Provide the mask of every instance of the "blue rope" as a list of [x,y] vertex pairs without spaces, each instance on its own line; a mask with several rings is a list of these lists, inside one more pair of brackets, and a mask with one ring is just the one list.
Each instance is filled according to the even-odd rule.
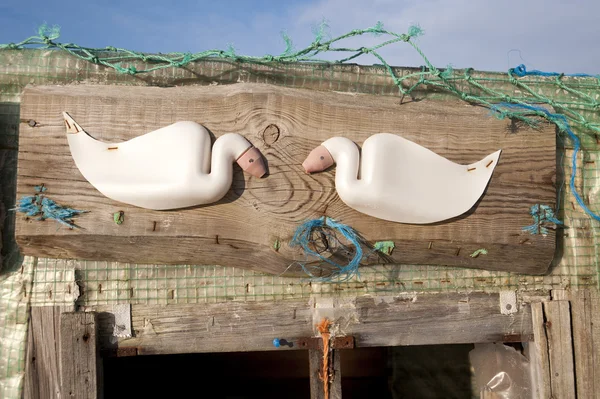
[[540,234],[544,235],[548,234],[548,229],[542,224],[547,223],[553,223],[558,226],[564,224],[555,217],[552,208],[547,205],[534,204],[530,209],[530,216],[531,214],[535,222],[531,225],[522,228],[522,230],[528,232],[533,235]]
[[29,217],[33,217],[37,216],[37,220],[42,221],[48,219],[52,219],[72,229],[74,228],[78,228],[71,219],[80,214],[85,213],[88,211],[74,209],[62,206],[58,204],[53,200],[46,197],[42,194],[46,191],[46,187],[42,186],[35,186],[34,190],[38,193],[31,196],[25,196],[18,200],[17,206],[13,209],[19,212],[24,213]]
[[580,140],[577,135],[575,135],[570,126],[567,119],[564,115],[549,112],[547,109],[536,106],[521,104],[500,103],[494,106],[493,110],[497,112],[497,116],[501,118],[503,117],[501,107],[512,109],[520,109],[532,111],[538,115],[544,117],[555,124],[561,132],[566,132],[573,143],[574,149],[572,157],[572,170],[569,183],[572,194],[577,202],[586,213],[595,220],[600,222],[600,216],[589,209],[577,191],[575,185],[575,180],[577,172],[577,156],[581,148]]
[[525,64],[521,64],[516,67],[511,69],[512,73],[520,77],[529,76],[536,76],[553,77],[558,76],[581,77],[588,77],[600,79],[600,75],[594,75],[582,73],[568,74],[559,73],[555,72],[547,72],[536,70],[527,71]]
[[[323,277],[316,276],[307,268],[306,263],[299,262],[304,272],[311,277],[314,281],[329,282],[333,280],[346,281],[359,274],[358,269],[363,258],[363,250],[361,244],[362,240],[357,232],[349,226],[338,222],[330,218],[322,217],[321,218],[309,220],[298,227],[290,243],[290,247],[301,246],[305,254],[313,256],[326,263],[333,266],[335,269],[329,276]],[[310,248],[311,236],[314,229],[324,227],[328,227],[339,233],[355,247],[355,252],[354,256],[347,265],[340,265]]]

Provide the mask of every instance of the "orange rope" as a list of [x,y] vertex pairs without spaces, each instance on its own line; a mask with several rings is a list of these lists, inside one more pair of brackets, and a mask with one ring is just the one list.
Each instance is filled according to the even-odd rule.
[[329,371],[328,373],[329,365],[329,343],[331,335],[329,331],[332,323],[326,318],[325,318],[316,326],[321,335],[323,342],[323,368],[320,377],[323,382],[324,390],[324,399],[329,399]]

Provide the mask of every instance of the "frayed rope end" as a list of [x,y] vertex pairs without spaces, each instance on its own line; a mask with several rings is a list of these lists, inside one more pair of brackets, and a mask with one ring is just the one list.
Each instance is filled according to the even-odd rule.
[[27,217],[37,217],[36,220],[42,221],[48,219],[52,219],[72,229],[75,228],[80,228],[71,219],[83,213],[89,212],[84,210],[79,210],[61,206],[51,199],[42,194],[48,189],[42,185],[40,186],[35,186],[34,190],[38,193],[31,196],[25,196],[18,200],[15,208],[11,209],[18,212],[26,214]]
[[60,36],[60,31],[61,29],[59,25],[54,25],[50,26],[46,23],[44,22],[43,24],[38,27],[38,33],[39,37],[48,40],[54,40],[59,38]]
[[559,220],[555,217],[554,212],[551,207],[546,205],[534,204],[530,209],[530,214],[534,220],[533,224],[522,228],[523,232],[528,232],[533,235],[540,234],[544,235],[544,236],[548,234],[548,228],[544,225],[548,223],[552,223],[559,227],[565,225]]
[[[324,277],[317,276],[310,270],[308,265],[309,261],[298,263],[306,274],[314,281],[324,282],[341,281],[347,281],[355,276],[359,276],[358,269],[365,253],[362,246],[369,246],[353,228],[329,218],[321,217],[322,218],[310,220],[298,226],[294,235],[290,243],[291,247],[300,246],[304,251],[305,255],[314,257],[321,261],[321,264],[325,263],[333,269],[329,275]],[[354,248],[354,254],[351,260],[345,265],[341,265],[326,257],[322,253],[337,251],[350,255],[350,251],[336,237],[337,233],[341,234]],[[318,234],[318,238],[322,243],[323,248],[316,248],[315,241],[312,234]],[[323,267],[317,265],[316,267],[309,267],[322,271]]]
[[417,24],[410,26],[408,30],[408,35],[412,38],[418,37],[424,35],[424,30]]

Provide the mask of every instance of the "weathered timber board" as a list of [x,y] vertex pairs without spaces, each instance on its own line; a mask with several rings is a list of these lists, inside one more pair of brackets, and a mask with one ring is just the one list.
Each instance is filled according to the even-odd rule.
[[[33,194],[33,186],[45,183],[47,195],[61,204],[90,211],[76,220],[82,229],[70,230],[50,221],[41,222],[18,216],[16,238],[25,254],[50,257],[113,260],[140,263],[193,264],[215,264],[281,273],[296,259],[305,259],[299,251],[287,246],[297,225],[305,220],[325,215],[352,226],[369,241],[390,240],[396,242],[392,260],[407,264],[434,264],[544,274],[555,253],[555,234],[552,230],[547,236],[524,233],[521,228],[532,223],[528,208],[537,203],[554,206],[556,163],[554,126],[546,124],[534,129],[495,119],[488,110],[461,102],[424,101],[401,103],[399,98],[319,92],[254,84],[239,84],[228,86],[172,88],[100,86],[44,86],[26,88],[22,98],[17,197]],[[72,160],[65,135],[61,111],[67,111],[94,137],[107,141],[127,140],[180,120],[193,120],[204,125],[217,137],[228,132],[241,133],[266,155],[270,174],[266,178],[258,179],[245,175],[236,165],[232,189],[219,203],[174,211],[151,211],[122,204],[104,197],[83,178]],[[432,225],[409,225],[383,221],[357,212],[345,205],[336,194],[334,182],[335,169],[314,175],[306,175],[300,165],[310,150],[328,138],[337,135],[349,137],[360,145],[368,136],[380,132],[395,133],[422,145],[453,161],[468,165],[501,148],[503,153],[486,192],[476,206],[464,215],[453,220]],[[126,212],[123,225],[114,224],[112,214],[120,210]],[[488,255],[475,258],[468,256],[478,248],[487,248]],[[35,127],[29,126],[28,120],[36,121]]]
[[[112,306],[98,306],[100,345],[103,350],[121,350],[123,355],[132,352],[138,355],[148,355],[176,353],[229,352],[303,349],[297,343],[298,338],[317,336],[315,326],[321,319],[314,307],[319,303],[312,299],[272,301],[227,302],[210,304],[131,305],[133,338],[119,338],[117,343],[111,340],[115,320],[106,313]],[[368,347],[500,342],[525,342],[533,339],[530,304],[521,305],[517,313],[506,315],[500,313],[499,294],[474,293],[468,294],[449,293],[411,297],[363,297],[339,299],[323,298],[321,304],[326,303],[335,323],[339,324],[340,334],[354,336],[356,347]],[[295,345],[275,348],[272,342],[274,337],[285,339]]]
[[87,399],[103,399],[103,374],[102,361],[99,355],[97,325],[97,314],[93,312],[61,313],[60,323],[61,327],[60,334],[61,372],[61,397],[69,397]]
[[60,372],[60,317],[62,310],[70,311],[74,309],[47,306],[49,307],[32,307],[28,331],[26,364],[25,369],[24,391],[23,398],[28,399],[51,399],[60,398],[61,391]]
[[546,319],[545,327],[548,340],[548,352],[550,364],[550,370],[552,397],[561,398],[576,398],[575,391],[575,381],[573,351],[573,341],[571,325],[570,303],[566,300],[558,300],[544,303],[544,311]]

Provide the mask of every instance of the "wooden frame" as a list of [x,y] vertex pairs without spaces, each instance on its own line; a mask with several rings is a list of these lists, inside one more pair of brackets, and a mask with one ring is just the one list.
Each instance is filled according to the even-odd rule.
[[561,290],[552,290],[552,301],[532,303],[532,311],[534,331],[534,346],[529,348],[534,386],[534,397],[542,399],[561,398],[600,398],[600,317],[600,298],[597,290],[581,290],[577,291]]
[[[298,350],[299,346],[274,348],[272,341],[276,336],[296,343],[298,338],[314,336],[313,327],[315,319],[328,312],[339,318],[344,334],[353,336],[358,347],[455,343],[526,342],[526,353],[531,363],[535,398],[599,398],[600,348],[600,299],[597,291],[552,291],[552,297],[533,296],[521,303],[517,312],[509,315],[500,314],[499,294],[434,294],[400,298],[381,298],[367,297],[343,299],[328,298],[277,302],[233,302],[213,304],[161,306],[132,305],[133,338],[120,338],[117,345],[110,341],[112,330],[104,306],[96,308],[97,313],[83,312],[71,313],[68,309],[55,307],[33,308],[30,327],[25,398],[57,398],[63,392],[78,392],[77,397],[102,397],[102,377],[97,348],[105,356],[131,356],[153,354],[232,351]],[[313,348],[309,354],[311,369],[311,390],[313,398],[320,398],[322,384],[318,377],[323,352]],[[330,398],[341,398],[339,357],[333,357],[334,372],[330,388]],[[61,353],[60,362],[56,353]]]

